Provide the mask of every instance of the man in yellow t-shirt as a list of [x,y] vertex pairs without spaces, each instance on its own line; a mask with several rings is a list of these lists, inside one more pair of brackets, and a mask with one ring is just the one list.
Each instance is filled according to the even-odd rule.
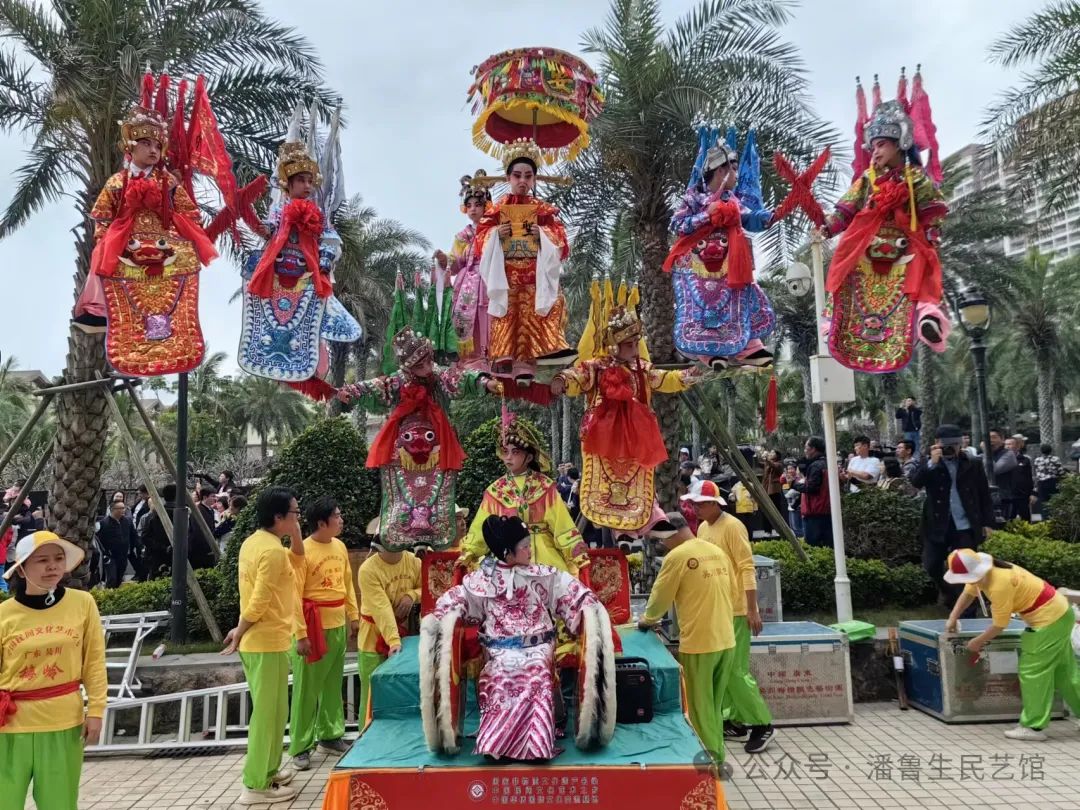
[[728,584],[729,562],[726,554],[708,542],[694,537],[681,513],[671,512],[653,528],[651,535],[668,550],[652,588],[645,613],[638,625],[640,630],[647,630],[658,624],[673,603],[678,611],[680,626],[679,658],[685,673],[690,720],[706,749],[719,764],[725,759],[722,704],[734,660],[735,639],[732,624],[732,608]]
[[722,508],[726,504],[715,482],[704,480],[694,484],[682,500],[690,501],[700,522],[697,535],[722,549],[730,559],[729,580],[734,619],[735,649],[732,675],[728,680],[725,701],[725,737],[738,739],[750,733],[743,750],[751,754],[764,752],[774,734],[771,713],[749,668],[751,634],[758,635],[762,628],[756,593],[756,570],[746,528],[739,520],[724,512]]
[[283,740],[289,711],[288,694],[289,654],[294,630],[296,593],[290,554],[283,544],[285,540],[300,547],[299,507],[293,491],[282,487],[269,487],[260,494],[256,504],[256,518],[260,529],[244,540],[238,556],[240,611],[239,624],[226,635],[223,655],[239,651],[251,695],[252,707],[243,777],[244,788],[239,801],[241,805],[275,803],[291,800],[297,792],[288,784],[295,775],[294,769],[280,769]]
[[290,738],[289,753],[297,770],[310,769],[310,751],[317,745],[319,752],[339,756],[349,749],[343,738],[345,730],[344,705],[341,692],[347,639],[358,632],[359,614],[347,548],[337,537],[343,529],[341,510],[335,499],[323,495],[307,508],[307,524],[313,530],[311,535],[296,547],[300,553],[291,554],[297,589],[295,628],[296,643],[292,651],[293,685],[290,718]]
[[1042,741],[1047,739],[1044,729],[1049,724],[1055,692],[1059,690],[1074,717],[1080,716],[1080,673],[1072,646],[1074,616],[1067,599],[1050,584],[1020,567],[970,549],[959,549],[949,555],[944,578],[948,583],[965,585],[946,624],[946,632],[957,632],[960,617],[983,592],[991,601],[992,625],[968,642],[967,649],[977,655],[1008,626],[1013,612],[1029,626],[1022,634],[1018,670],[1022,700],[1022,710],[1018,726],[1005,732],[1005,736],[1013,740]]
[[361,686],[359,700],[359,712],[366,715],[372,673],[387,657],[396,655],[401,649],[401,639],[410,612],[421,596],[421,561],[410,551],[389,552],[383,549],[377,539],[371,544],[376,553],[368,557],[359,568],[360,604],[360,624],[358,640],[358,661]]

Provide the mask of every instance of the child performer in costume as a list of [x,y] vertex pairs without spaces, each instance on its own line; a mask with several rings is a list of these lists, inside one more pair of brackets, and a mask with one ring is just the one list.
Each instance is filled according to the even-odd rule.
[[[425,617],[421,629],[422,715],[430,743],[435,725],[445,723],[446,702],[442,700],[441,677],[435,674],[450,669],[444,658],[452,653],[454,645],[449,642],[457,620],[480,622],[480,640],[487,654],[479,679],[480,722],[474,752],[496,759],[549,760],[555,756],[554,679],[555,616],[562,620],[570,633],[586,635],[588,648],[595,651],[607,648],[601,659],[614,666],[607,613],[594,594],[571,575],[546,565],[532,563],[533,541],[525,524],[518,517],[488,516],[482,524],[482,535],[492,558],[441,596],[432,614]],[[585,693],[587,725],[591,728],[596,712],[604,712],[605,698],[613,702],[614,694],[599,695],[595,691]],[[613,692],[613,680],[607,683],[607,692]],[[596,683],[586,675],[585,683]]]
[[494,373],[523,378],[533,377],[538,366],[563,366],[575,356],[565,339],[566,308],[559,282],[562,263],[570,256],[566,233],[557,208],[533,196],[541,154],[535,143],[526,138],[507,145],[504,151],[506,175],[510,189],[484,216],[477,227],[475,243],[480,251],[479,274],[487,291],[491,320],[488,353]]
[[410,551],[388,551],[377,541],[372,543],[372,550],[378,552],[368,557],[360,567],[359,576],[361,599],[361,623],[358,642],[358,660],[361,686],[357,714],[363,717],[367,710],[372,672],[388,657],[400,653],[402,636],[406,634],[406,622],[414,604],[419,603],[421,592],[421,561]]
[[393,351],[399,370],[394,374],[343,386],[336,396],[345,403],[358,399],[368,408],[394,408],[370,447],[366,467],[380,470],[382,488],[381,541],[384,548],[395,551],[423,544],[442,550],[454,541],[455,482],[466,455],[446,414],[450,399],[482,391],[500,393],[501,385],[483,373],[440,368],[434,364],[434,349],[431,341],[406,327],[392,338]]
[[690,720],[707,751],[721,764],[725,758],[723,710],[727,686],[734,668],[735,640],[732,625],[732,604],[728,587],[730,562],[727,554],[708,541],[695,537],[681,513],[671,511],[650,533],[667,551],[651,591],[644,615],[638,624],[639,629],[647,630],[657,626],[674,603],[680,623],[679,659],[686,677],[686,689]]
[[726,144],[716,130],[704,127],[699,130],[699,152],[686,193],[670,224],[678,236],[663,266],[672,273],[676,303],[675,348],[687,358],[699,359],[720,369],[733,365],[767,368],[774,358],[761,342],[775,328],[775,315],[763,291],[753,280],[753,251],[745,232],[764,231],[773,224],[772,211],[765,209],[761,198],[759,165],[754,130],[749,131],[741,164],[736,156],[734,131],[730,132]]
[[106,350],[109,362],[120,373],[143,377],[191,371],[202,361],[205,345],[198,318],[198,272],[218,255],[201,222],[199,210],[182,185],[163,165],[168,147],[167,96],[158,95],[157,110],[150,109],[149,91],[144,83],[142,104],[135,107],[121,123],[122,170],[109,178],[89,214],[95,223],[95,244],[86,283],[75,308],[75,324],[88,331],[98,331],[107,322]]
[[490,516],[516,517],[527,525],[532,541],[532,559],[541,565],[551,566],[575,576],[589,564],[587,547],[557,490],[556,482],[547,475],[550,470],[550,461],[543,449],[543,438],[532,424],[508,414],[504,416],[501,456],[508,473],[487,487],[469,532],[462,545],[463,553],[458,563],[471,568],[489,553],[482,529]]
[[668,371],[653,368],[651,363],[641,359],[642,325],[634,310],[618,306],[612,312],[605,329],[606,357],[586,360],[557,374],[551,385],[552,395],[588,396],[588,405],[581,429],[583,460],[580,499],[582,512],[594,525],[608,527],[621,532],[638,532],[648,524],[654,513],[654,469],[669,458],[655,415],[649,406],[653,392],[679,393],[701,378],[698,370]]
[[1017,740],[1042,741],[1048,739],[1045,730],[1050,721],[1055,692],[1060,692],[1074,718],[1080,716],[1080,675],[1071,640],[1075,619],[1067,599],[1051,585],[1018,566],[970,549],[959,549],[950,554],[944,579],[949,583],[965,585],[964,590],[954,606],[946,625],[946,632],[956,632],[960,618],[982,593],[991,600],[992,625],[967,643],[967,649],[978,654],[1008,626],[1013,612],[1029,627],[1022,633],[1018,671],[1022,701],[1022,710],[1018,726],[1005,732],[1006,737]]
[[307,508],[307,522],[314,532],[302,542],[290,546],[297,552],[288,556],[294,568],[297,590],[295,632],[296,642],[292,654],[293,685],[291,709],[289,754],[296,770],[310,769],[310,752],[317,744],[320,753],[339,755],[349,750],[342,738],[345,732],[344,707],[341,691],[347,639],[359,631],[359,613],[347,548],[337,537],[343,529],[341,510],[333,498],[324,495]]
[[[21,539],[15,549],[15,560],[3,576],[11,583],[15,596],[0,604],[0,809],[22,810],[31,786],[35,805],[43,810],[77,810],[84,744],[97,744],[107,697],[104,635],[96,603],[87,591],[65,589],[60,581],[84,560],[84,551],[49,531],[38,531]],[[87,703],[85,711],[80,686],[86,691]]]
[[[243,298],[243,320],[238,357],[238,365],[249,373],[289,383],[313,398],[323,399],[333,395],[333,390],[320,381],[328,369],[329,357],[324,341],[353,343],[363,335],[360,326],[333,294],[333,269],[341,255],[341,240],[330,221],[335,206],[341,202],[339,193],[327,189],[314,145],[315,116],[310,119],[308,143],[300,138],[302,110],[298,109],[279,153],[277,169],[279,189],[285,196],[274,201],[263,228],[269,242],[261,252],[252,255],[245,270],[246,283]],[[331,137],[336,139],[336,126],[331,128]]]
[[440,249],[434,257],[442,270],[449,270],[453,281],[453,297],[452,320],[457,339],[459,360],[462,366],[468,368],[487,368],[490,321],[488,313],[489,302],[485,285],[479,274],[480,251],[476,239],[477,227],[491,203],[491,194],[486,182],[486,174],[480,169],[473,177],[465,176],[461,179],[462,210],[471,222],[456,235],[449,256]]
[[721,509],[726,505],[715,482],[704,480],[695,483],[681,500],[690,501],[700,522],[697,536],[721,548],[731,560],[729,581],[735,643],[732,671],[727,683],[723,702],[725,718],[725,736],[735,739],[745,736],[749,727],[749,738],[744,747],[745,752],[752,754],[765,751],[774,735],[771,714],[749,669],[750,643],[751,634],[758,635],[762,628],[756,593],[756,570],[746,527],[739,520]]
[[942,310],[942,270],[937,251],[938,229],[948,211],[942,193],[923,169],[915,137],[915,125],[900,100],[880,103],[866,127],[864,149],[868,151],[869,166],[858,174],[852,186],[840,199],[825,225],[827,235],[843,234],[832,257],[826,283],[830,298],[831,320],[828,333],[830,352],[841,364],[858,371],[881,373],[900,371],[910,362],[916,335],[936,351],[944,351],[950,322]]
[[291,800],[297,792],[289,783],[296,774],[293,768],[280,768],[283,740],[289,713],[288,687],[289,659],[296,617],[296,586],[289,551],[282,545],[285,540],[296,546],[292,554],[299,554],[302,535],[298,519],[300,512],[294,492],[286,488],[270,486],[260,494],[255,507],[259,529],[243,541],[238,558],[240,610],[240,623],[226,635],[223,656],[239,651],[251,695],[252,707],[240,805],[274,803]]

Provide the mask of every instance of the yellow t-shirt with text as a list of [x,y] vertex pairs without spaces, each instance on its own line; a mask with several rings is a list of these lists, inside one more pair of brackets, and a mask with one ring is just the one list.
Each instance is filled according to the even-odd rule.
[[[0,604],[0,691],[18,692],[45,689],[79,681],[87,693],[88,703],[85,713],[82,694],[78,690],[63,696],[31,701],[15,701],[16,711],[0,729],[0,733],[48,732],[67,730],[82,725],[86,716],[102,718],[107,698],[104,633],[98,609],[93,597],[85,591],[66,589],[56,605],[40,610],[30,608],[11,598]],[[0,763],[0,768],[12,768],[12,763]]]
[[753,559],[753,554],[745,525],[739,520],[726,513],[722,513],[716,522],[710,524],[704,521],[700,523],[697,534],[699,538],[710,542],[722,549],[730,559],[731,563],[729,572],[732,604],[734,616],[746,616],[748,611],[746,592],[750,590],[756,591],[756,571]]
[[296,589],[292,566],[288,558],[291,554],[275,534],[259,529],[243,541],[238,558],[240,610],[241,616],[254,625],[242,636],[239,647],[240,652],[262,653],[287,651],[291,647],[295,616]]
[[695,654],[717,652],[735,647],[728,556],[713,544],[698,538],[693,538],[682,543],[665,556],[651,591],[644,618],[645,622],[654,623],[662,618],[673,603],[677,610],[680,629],[679,653]]
[[307,599],[316,602],[332,602],[344,599],[346,604],[338,607],[323,607],[319,608],[322,627],[326,630],[342,627],[347,621],[355,621],[360,619],[348,554],[345,544],[335,537],[327,544],[309,537],[303,541],[304,555],[288,554],[294,570],[298,597],[295,601],[296,618],[294,632],[298,639],[307,638],[307,629],[303,617],[303,600]]
[[388,564],[376,553],[369,557],[359,568],[359,578],[361,595],[360,612],[362,616],[370,617],[374,623],[361,619],[358,640],[358,650],[366,652],[375,652],[380,634],[388,646],[395,646],[401,643],[393,608],[398,599],[407,593],[415,602],[419,602],[421,594],[421,561],[413,553],[406,551],[396,564]]

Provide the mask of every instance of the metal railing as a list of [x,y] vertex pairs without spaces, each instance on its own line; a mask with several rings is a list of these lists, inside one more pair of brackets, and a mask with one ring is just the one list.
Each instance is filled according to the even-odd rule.
[[[142,684],[136,674],[139,658],[142,653],[143,642],[154,631],[168,626],[170,615],[168,611],[157,611],[144,613],[109,615],[101,617],[105,635],[106,649],[106,672],[121,670],[121,675],[119,683],[109,683],[108,690],[110,699],[134,699],[142,689]],[[133,635],[130,646],[110,647],[116,636]]]

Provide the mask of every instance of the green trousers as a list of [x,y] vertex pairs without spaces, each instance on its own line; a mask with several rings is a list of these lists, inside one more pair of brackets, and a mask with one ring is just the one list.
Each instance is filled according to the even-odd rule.
[[67,730],[47,732],[0,733],[0,810],[24,810],[27,795],[32,785],[32,795],[38,810],[77,810],[78,791],[83,760],[82,725]]
[[288,753],[293,756],[309,751],[320,741],[337,740],[344,735],[345,727],[342,685],[346,646],[346,626],[324,630],[327,651],[320,660],[312,664],[296,653],[295,641],[291,652],[293,683],[289,728],[290,742]]
[[772,724],[772,715],[749,668],[751,635],[747,616],[735,616],[733,624],[736,644],[733,652],[734,660],[731,677],[728,679],[726,693],[723,701],[724,719],[747,726],[760,726]]
[[283,743],[289,709],[288,694],[289,652],[283,651],[261,653],[241,652],[240,655],[251,695],[252,707],[249,724],[247,752],[243,770],[243,786],[254,790],[265,790],[269,788],[273,777],[280,768]]
[[1021,726],[1041,730],[1049,723],[1055,691],[1059,691],[1074,717],[1080,717],[1080,675],[1071,642],[1071,635],[1075,620],[1071,609],[1054,623],[1041,629],[1022,632],[1018,671],[1022,700]]
[[722,651],[694,654],[680,653],[679,658],[684,670],[690,721],[706,749],[718,763],[723,763],[725,756],[722,703],[732,673],[734,661],[734,648]]
[[362,729],[366,715],[372,675],[374,671],[382,662],[386,660],[386,656],[371,652],[360,651],[358,655],[358,666],[360,678],[360,692],[357,712]]

